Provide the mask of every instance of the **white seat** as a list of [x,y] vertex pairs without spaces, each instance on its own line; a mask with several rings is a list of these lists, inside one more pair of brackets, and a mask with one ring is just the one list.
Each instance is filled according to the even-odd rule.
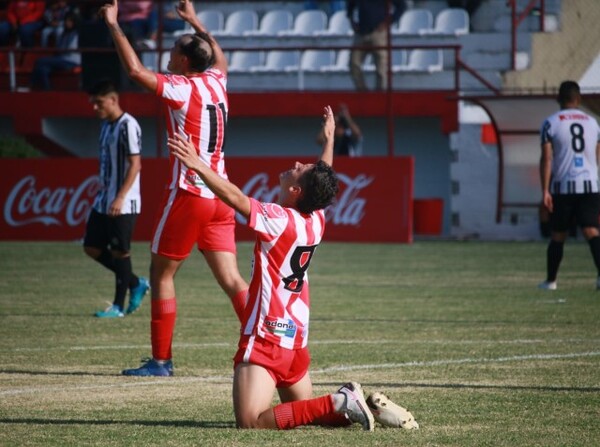
[[238,51],[233,51],[229,60],[228,72],[245,72],[250,71],[252,67],[254,67],[262,65],[264,56],[263,52],[257,51],[246,51],[240,50]]
[[[300,70],[305,71],[321,71],[322,67],[331,66],[334,62],[335,58],[335,54],[333,50],[305,50],[302,54],[300,61]],[[286,71],[291,71],[290,69],[286,69]]]
[[244,32],[244,36],[269,35],[277,35],[280,31],[292,29],[293,23],[293,14],[287,10],[273,10],[268,12],[262,17],[258,29]]
[[258,25],[258,16],[256,12],[252,10],[238,10],[229,14],[225,20],[224,29],[213,32],[213,35],[218,36],[236,36],[243,35],[243,32],[257,29]]
[[345,10],[340,10],[331,15],[327,29],[313,32],[317,36],[322,35],[352,35],[353,33],[352,27],[349,19]]
[[391,66],[392,72],[396,72],[401,71],[408,65],[408,51],[403,49],[392,49],[392,57]]
[[409,9],[402,14],[398,22],[398,27],[392,27],[392,34],[399,35],[405,35],[418,34],[423,30],[428,30],[433,28],[433,15],[429,9]]
[[170,51],[164,51],[162,54],[160,62],[160,72],[162,73],[166,73],[168,72],[167,67],[168,63],[170,60]]
[[443,70],[443,56],[441,50],[415,49],[410,52],[407,65],[404,68],[400,67],[395,71],[416,71],[435,72]]
[[350,53],[351,55],[350,50],[346,49],[338,51],[333,64],[327,66],[323,66],[319,69],[323,72],[349,72]]
[[[224,26],[224,15],[221,11],[215,10],[203,10],[197,13],[197,17],[207,30],[211,33],[222,30]],[[186,23],[186,28],[187,26],[189,30],[189,24]]]
[[306,10],[299,13],[294,20],[292,29],[284,30],[278,32],[278,36],[311,36],[316,32],[325,30],[327,26],[327,15],[322,10]]
[[469,33],[469,17],[467,11],[461,8],[447,8],[440,11],[436,17],[433,29],[420,31],[420,34],[447,35],[453,35],[455,36],[467,34]]
[[299,66],[299,62],[300,58],[299,51],[295,50],[294,51],[272,50],[266,53],[265,65],[253,67],[249,68],[251,72],[264,72],[297,70]]

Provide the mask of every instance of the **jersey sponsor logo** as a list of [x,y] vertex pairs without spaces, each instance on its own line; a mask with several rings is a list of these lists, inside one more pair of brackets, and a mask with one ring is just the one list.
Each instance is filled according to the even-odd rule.
[[[78,187],[36,188],[36,176],[30,175],[19,180],[8,194],[3,211],[4,219],[10,226],[17,227],[35,223],[41,223],[45,225],[62,225],[63,220],[68,226],[76,226],[84,222],[88,215],[94,199],[100,188],[99,178],[95,175],[87,178]],[[59,217],[64,212],[64,220]]]
[[574,157],[573,162],[574,160],[574,166],[578,168],[580,168],[584,166],[584,161],[582,157]]
[[285,337],[294,338],[298,328],[296,324],[290,319],[286,320],[282,318],[277,318],[267,317],[264,321],[264,329],[268,332],[280,337]]

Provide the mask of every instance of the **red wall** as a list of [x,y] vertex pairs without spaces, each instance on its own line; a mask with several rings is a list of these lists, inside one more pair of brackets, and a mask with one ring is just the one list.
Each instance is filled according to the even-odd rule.
[[[97,190],[97,161],[92,159],[57,158],[51,159],[17,160],[5,159],[0,165],[0,202],[2,213],[0,221],[0,240],[75,240],[83,237],[85,221]],[[412,242],[414,163],[413,157],[337,159],[334,166],[339,175],[341,188],[336,202],[327,212],[328,225],[325,238],[332,241]],[[291,167],[296,158],[231,158],[226,162],[230,179],[249,195],[263,201],[277,201],[278,173]],[[165,159],[144,159],[142,174],[142,213],[137,223],[134,238],[138,240],[150,240],[155,212],[164,188],[168,165]],[[250,240],[254,235],[238,220],[238,240]]]

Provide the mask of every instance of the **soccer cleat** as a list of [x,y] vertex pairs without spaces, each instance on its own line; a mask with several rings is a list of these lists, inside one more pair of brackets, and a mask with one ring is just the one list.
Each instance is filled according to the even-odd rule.
[[557,288],[557,282],[555,281],[544,281],[537,285],[539,289],[548,290],[556,290]]
[[95,316],[101,318],[119,318],[124,317],[124,315],[122,311],[118,306],[112,304],[103,311],[99,311],[95,313]]
[[366,431],[374,431],[374,418],[369,409],[365,400],[361,385],[356,382],[350,382],[345,384],[338,390],[337,394],[341,394],[342,401],[340,407],[335,409],[339,412],[343,412],[353,422],[360,423]]
[[165,377],[173,375],[173,365],[171,360],[169,360],[164,363],[160,363],[154,359],[143,359],[142,362],[144,362],[141,367],[130,369],[126,369],[122,371],[122,374],[128,376],[138,376],[140,377],[157,376]]
[[411,412],[391,401],[387,396],[380,392],[376,392],[368,396],[366,402],[376,421],[385,427],[391,427],[409,429],[419,429],[419,425],[415,420]]
[[143,299],[145,295],[150,288],[150,285],[147,279],[143,277],[139,277],[139,282],[138,286],[130,289],[130,295],[129,304],[126,313],[130,314],[136,311],[141,305]]

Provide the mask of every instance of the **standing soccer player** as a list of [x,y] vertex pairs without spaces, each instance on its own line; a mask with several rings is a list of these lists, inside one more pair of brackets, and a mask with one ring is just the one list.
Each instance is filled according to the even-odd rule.
[[[123,375],[144,376],[169,376],[173,375],[172,342],[176,316],[176,299],[174,277],[195,244],[203,254],[217,281],[232,301],[235,312],[241,318],[245,305],[248,286],[239,273],[236,256],[234,211],[217,198],[196,173],[188,169],[177,158],[171,157],[171,177],[157,215],[152,243],[152,256],[150,278],[152,289],[151,330],[152,358],[138,368],[124,370]],[[226,90],[227,61],[220,47],[198,19],[191,0],[179,0],[177,7],[177,14],[197,32],[179,37],[170,52],[169,75],[156,73],[144,67],[117,22],[118,2],[114,0],[101,9],[121,61],[130,78],[145,89],[157,95],[167,106],[167,128],[170,139],[178,135],[190,140],[195,149],[195,157],[219,177],[226,179],[223,149],[228,109],[228,100]]]
[[95,199],[86,227],[84,242],[84,250],[86,254],[115,273],[116,287],[113,303],[105,310],[97,312],[96,317],[109,318],[123,317],[126,294],[130,291],[129,305],[125,313],[129,314],[138,309],[149,287],[148,281],[144,278],[138,277],[133,273],[130,252],[131,238],[136,219],[141,210],[140,183],[141,157],[141,129],[136,119],[121,109],[117,90],[113,84],[107,81],[98,84],[89,92],[90,99],[97,116],[103,120],[99,141],[100,151],[100,177],[101,187]]
[[600,290],[600,233],[598,227],[598,222],[600,211],[600,198],[598,180],[598,161],[600,157],[600,129],[596,120],[579,109],[581,98],[579,85],[573,81],[564,81],[560,86],[557,100],[560,106],[560,111],[545,119],[541,131],[542,151],[540,169],[543,199],[543,203],[550,213],[551,239],[547,249],[547,277],[538,287],[542,289],[553,290],[557,288],[557,274],[563,255],[563,248],[573,217],[580,227],[585,238],[588,242],[598,274],[595,287]]
[[[335,120],[331,108],[326,106],[323,127],[324,143],[320,159],[314,164],[295,163],[291,169],[280,174],[280,195],[277,203],[262,203],[245,195],[239,188],[219,176],[196,157],[195,145],[178,135],[168,140],[168,145],[175,157],[199,175],[206,185],[227,204],[247,218],[248,225],[256,234],[252,275],[246,308],[243,315],[241,336],[237,353],[234,358],[233,400],[237,426],[241,428],[287,429],[312,423],[345,426],[351,421],[360,423],[365,430],[373,430],[374,420],[365,400],[361,386],[353,382],[344,385],[335,393],[312,399],[312,385],[308,372],[310,357],[307,345],[309,329],[309,286],[307,272],[311,259],[324,234],[325,222],[324,208],[331,204],[338,191],[338,179],[332,168]],[[273,393],[277,388],[282,404],[272,407]]]

